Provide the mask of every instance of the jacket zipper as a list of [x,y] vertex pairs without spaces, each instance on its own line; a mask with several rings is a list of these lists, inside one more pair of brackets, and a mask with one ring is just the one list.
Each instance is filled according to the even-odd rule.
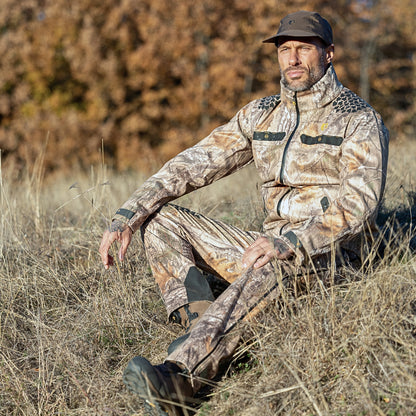
[[280,174],[280,183],[283,184],[284,165],[285,165],[287,151],[291,141],[299,125],[300,121],[300,115],[298,106],[297,93],[296,91],[295,93],[295,98],[296,118],[296,124],[294,129],[289,137],[284,149],[282,157],[281,169]]

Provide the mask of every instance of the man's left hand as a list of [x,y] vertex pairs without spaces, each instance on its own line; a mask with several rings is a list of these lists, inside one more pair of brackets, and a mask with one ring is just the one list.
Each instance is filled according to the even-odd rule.
[[270,261],[275,258],[282,260],[288,259],[290,257],[294,254],[293,250],[279,238],[274,238],[260,237],[250,246],[246,250],[243,255],[242,260],[243,268],[247,269],[252,266],[257,269],[265,265]]

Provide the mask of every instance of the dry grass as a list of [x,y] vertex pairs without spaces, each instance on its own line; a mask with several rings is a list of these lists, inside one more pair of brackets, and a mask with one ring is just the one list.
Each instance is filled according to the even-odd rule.
[[[178,329],[166,324],[165,312],[145,259],[139,238],[134,240],[125,263],[105,272],[100,263],[97,251],[102,232],[113,212],[138,184],[133,176],[108,173],[102,168],[46,184],[42,179],[42,160],[41,156],[34,174],[22,183],[9,183],[5,172],[0,172],[0,362],[0,415],[142,415],[140,401],[126,392],[121,381],[121,374],[128,360],[135,355],[144,355],[155,363],[163,360],[168,343],[178,334]],[[416,274],[413,229],[415,194],[411,167],[416,149],[415,142],[392,145],[389,178],[381,222],[391,221],[383,261],[372,264],[367,273],[349,272],[338,285],[318,284],[297,298],[288,292],[285,301],[270,307],[257,323],[247,328],[247,338],[227,372],[198,411],[198,415],[336,415],[416,415]],[[258,228],[261,221],[253,171],[249,169],[243,172],[243,177],[235,176],[182,199],[181,203],[214,216],[224,218],[244,228]]]

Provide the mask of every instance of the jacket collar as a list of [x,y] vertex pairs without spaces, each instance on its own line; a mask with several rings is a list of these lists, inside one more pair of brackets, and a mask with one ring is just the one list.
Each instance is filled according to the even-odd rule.
[[[298,108],[302,111],[320,108],[331,102],[340,94],[343,87],[338,79],[332,64],[330,64],[324,76],[307,91],[297,93]],[[284,104],[293,104],[296,93],[290,90],[281,83],[281,99]]]

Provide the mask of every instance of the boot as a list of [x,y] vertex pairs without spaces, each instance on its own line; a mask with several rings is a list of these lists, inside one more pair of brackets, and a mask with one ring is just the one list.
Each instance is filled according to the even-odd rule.
[[190,333],[192,329],[196,324],[209,306],[213,302],[209,301],[197,301],[188,304],[174,311],[171,316],[170,320],[175,323],[177,323],[182,326],[185,330],[185,334],[181,336],[176,339],[169,345],[168,350],[168,356],[181,344],[188,338]]
[[189,414],[186,410],[186,402],[192,398],[193,392],[189,378],[185,376],[184,372],[179,366],[172,362],[167,362],[160,365],[152,366],[150,362],[142,357],[138,356],[129,361],[123,375],[123,381],[127,388],[133,393],[138,395],[144,402],[146,410],[150,416],[181,416]]

